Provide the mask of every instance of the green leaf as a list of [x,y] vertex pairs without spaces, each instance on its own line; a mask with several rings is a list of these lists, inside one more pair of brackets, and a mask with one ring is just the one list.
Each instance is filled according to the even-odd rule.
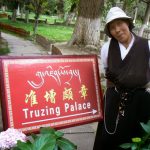
[[150,127],[150,120],[148,120],[147,125],[149,125]]
[[148,149],[150,149],[150,142],[148,145]]
[[64,136],[64,133],[63,133],[59,131],[55,131],[55,135],[58,137],[60,137]]
[[17,146],[15,146],[21,150],[32,150],[32,146],[31,142],[26,142],[26,143],[21,141],[17,141]]
[[53,149],[52,150],[54,149],[56,143],[56,139],[53,135],[53,138],[51,135],[47,134],[44,135],[43,133],[43,135],[38,137],[33,144],[33,150],[45,150],[49,148],[49,150],[51,150],[52,147]]
[[150,133],[150,125],[144,124],[145,123],[140,123],[142,127],[146,133]]
[[44,127],[40,128],[40,133],[43,134],[54,134],[55,133],[55,129],[48,127]]
[[31,133],[31,137],[35,140],[39,137],[35,134]]
[[17,147],[13,147],[15,148],[12,148],[12,150],[19,150],[21,149]]
[[133,145],[130,143],[123,143],[125,144],[120,144],[122,145],[118,146],[124,149],[127,149],[131,147]]
[[[53,143],[48,143],[44,145],[40,150],[54,150],[55,146],[55,144]],[[56,143],[56,142],[55,141],[55,143]]]
[[54,150],[58,150],[58,145],[55,145],[55,146]]
[[136,143],[132,143],[134,144],[131,144],[131,150],[137,150],[138,146]]
[[63,150],[76,150],[77,148],[78,147],[67,139],[65,138],[59,138],[58,140],[57,138],[57,143],[59,147]]
[[133,137],[135,138],[132,138],[132,142],[136,143],[140,143],[141,142],[141,138],[137,137]]

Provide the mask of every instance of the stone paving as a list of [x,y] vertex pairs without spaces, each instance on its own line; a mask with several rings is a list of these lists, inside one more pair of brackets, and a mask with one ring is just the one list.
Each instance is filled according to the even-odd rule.
[[36,44],[32,41],[26,40],[26,39],[15,36],[5,33],[1,33],[2,38],[6,40],[8,42],[8,46],[10,50],[10,53],[7,55],[12,56],[24,56],[39,55],[46,55],[48,54],[46,50],[45,52],[44,50],[41,46]]
[[[88,124],[69,128],[67,128],[60,131],[63,131],[65,133],[65,137],[70,139],[72,141],[78,146],[78,150],[92,150],[95,138],[95,135],[97,127],[97,122],[96,122]],[[48,55],[51,53],[47,51],[46,51],[40,46],[36,44],[32,41],[29,41],[25,39],[18,37],[5,33],[1,33],[2,38],[3,38],[8,42],[8,46],[11,52],[7,55],[12,56],[31,56],[44,55]],[[61,47],[62,49],[62,53],[67,55],[67,54],[71,55],[82,54],[87,54],[86,52],[76,51],[76,50],[71,52],[67,50],[63,50],[65,49]],[[0,128],[2,131],[2,120],[0,124]],[[0,114],[0,118],[1,120],[1,116]],[[59,43],[58,46],[60,46]]]

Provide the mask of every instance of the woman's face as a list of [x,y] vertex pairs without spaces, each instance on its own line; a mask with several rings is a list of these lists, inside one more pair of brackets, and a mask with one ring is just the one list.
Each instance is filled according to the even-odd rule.
[[131,34],[129,28],[129,23],[127,21],[120,19],[116,19],[118,20],[115,20],[109,23],[109,26],[108,26],[110,34],[117,40],[121,43],[124,44],[126,44],[130,42],[131,40]]

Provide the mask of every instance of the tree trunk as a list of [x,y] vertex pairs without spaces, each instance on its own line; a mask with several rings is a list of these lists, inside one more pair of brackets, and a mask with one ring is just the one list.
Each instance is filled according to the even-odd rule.
[[103,3],[103,0],[86,0],[86,2],[85,4],[85,0],[80,0],[79,2],[78,15],[76,23],[73,34],[71,39],[68,43],[69,47],[70,46],[74,44],[81,45],[91,45],[98,46],[100,43],[100,15],[101,9],[100,9]]
[[73,5],[72,3],[72,5],[69,12],[65,21],[66,26],[67,25],[71,24],[76,14],[76,9],[77,7],[75,2]]
[[16,15],[19,16],[20,14],[20,8],[19,4],[17,10]]
[[139,36],[142,36],[145,28],[146,28],[147,24],[149,20],[150,12],[150,3],[148,3],[147,6],[145,14],[144,20],[139,32]]
[[60,18],[64,18],[64,0],[58,0],[57,5],[57,14]]
[[136,5],[135,11],[133,23],[137,22],[136,21],[138,9],[138,7]]
[[124,1],[122,9],[125,11],[126,11],[127,3],[127,1],[125,0]]
[[33,29],[33,34],[35,37],[37,30],[38,24],[38,20],[40,15],[40,11],[36,11],[35,14],[35,21]]
[[149,26],[150,19],[150,15],[149,14],[148,23],[147,21],[147,26]]
[[2,12],[5,12],[6,10],[6,6],[2,5],[1,8]]
[[73,13],[69,13],[67,16],[65,23],[67,25],[71,24],[75,16],[75,12],[71,12]]
[[33,35],[35,36],[37,31],[38,23],[38,18],[35,18],[35,21],[33,29]]
[[24,8],[25,7],[21,7],[21,11],[20,18],[23,18]]
[[136,3],[134,16],[133,23],[135,24],[137,18],[138,10],[138,4],[140,1],[141,0],[136,0]]
[[17,11],[15,8],[13,11],[11,20],[15,22],[16,21]]
[[25,11],[25,22],[28,23],[29,23],[29,10],[27,8]]

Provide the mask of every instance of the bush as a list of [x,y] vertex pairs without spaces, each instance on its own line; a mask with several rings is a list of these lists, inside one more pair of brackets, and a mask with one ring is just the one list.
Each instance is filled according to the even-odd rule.
[[5,55],[9,53],[10,51],[8,47],[8,45],[6,41],[4,39],[0,38],[0,55]]
[[49,127],[44,127],[40,128],[40,134],[35,134],[31,133],[30,136],[27,137],[25,134],[18,130],[13,128],[9,128],[5,131],[2,131],[0,134],[0,150],[10,150],[8,149],[15,150],[77,150],[77,146],[67,139],[63,137],[64,135],[65,134],[61,132]]
[[19,141],[18,140],[17,145],[14,149],[13,147],[13,150],[76,150],[77,148],[77,146],[72,143],[72,142],[62,136],[65,134],[59,131],[57,131],[52,128],[48,127],[45,127],[40,129],[40,133],[39,135],[31,134],[32,138],[32,140],[25,142]]
[[150,120],[146,123],[148,124],[140,123],[142,127],[145,132],[145,135],[142,137],[136,137],[132,138],[132,143],[125,143],[119,146],[124,149],[128,149],[131,148],[131,150],[150,150]]

